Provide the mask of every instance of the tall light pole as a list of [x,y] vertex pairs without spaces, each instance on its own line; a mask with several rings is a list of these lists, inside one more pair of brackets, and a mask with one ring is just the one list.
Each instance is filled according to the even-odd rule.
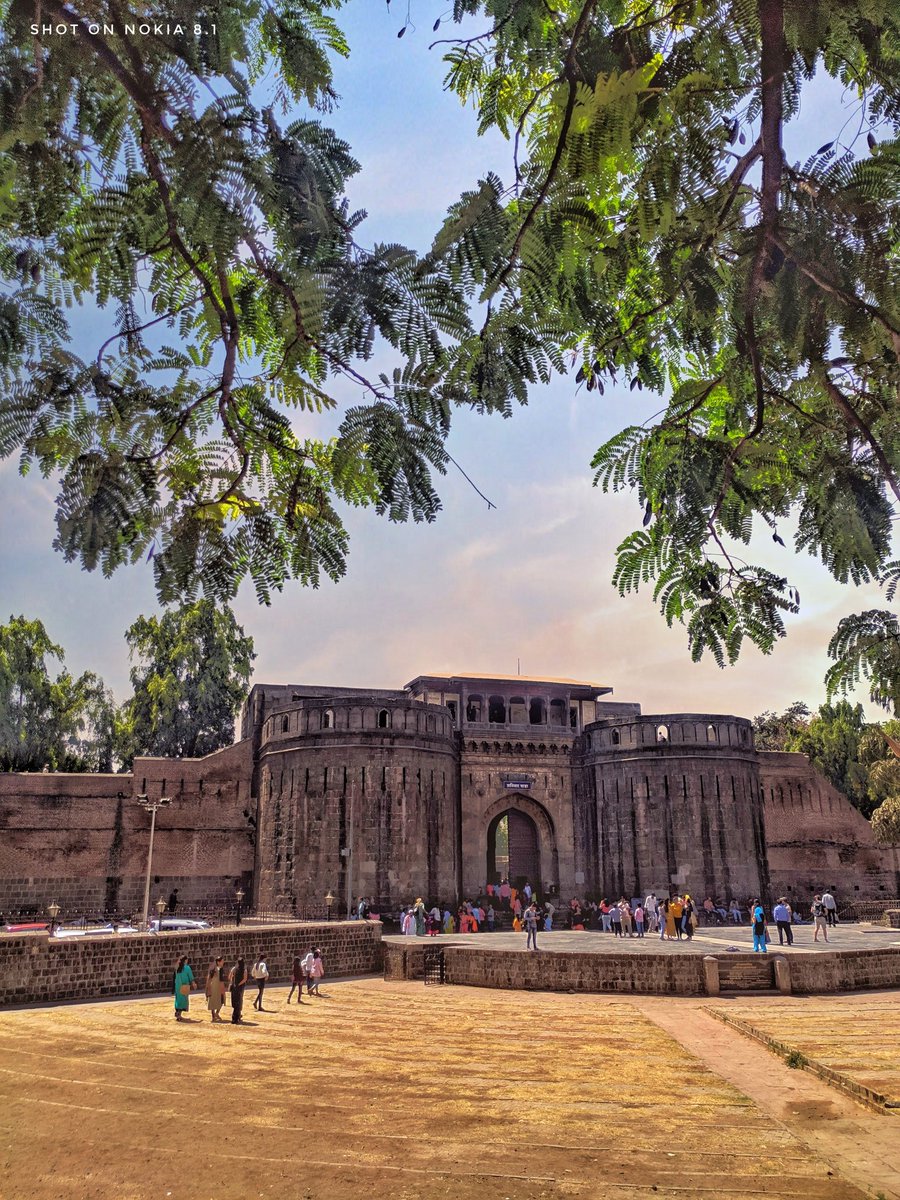
[[155,820],[158,809],[167,806],[171,803],[171,798],[162,796],[157,799],[151,800],[147,794],[137,794],[136,799],[143,809],[151,813],[151,820],[147,862],[145,886],[143,902],[142,929],[147,932],[149,926],[148,920],[153,848],[155,828]]

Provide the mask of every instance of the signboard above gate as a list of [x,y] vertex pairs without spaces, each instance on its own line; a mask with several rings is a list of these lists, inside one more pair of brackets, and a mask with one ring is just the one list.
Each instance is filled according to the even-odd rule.
[[532,787],[534,780],[534,776],[519,774],[503,774],[501,780],[504,788],[515,790],[527,790]]

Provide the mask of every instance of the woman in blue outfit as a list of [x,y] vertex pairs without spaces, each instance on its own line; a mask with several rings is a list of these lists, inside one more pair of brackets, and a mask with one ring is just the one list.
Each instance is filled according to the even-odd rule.
[[765,913],[760,903],[756,901],[752,907],[751,918],[753,938],[753,946],[754,952],[767,953],[767,934]]
[[189,997],[191,989],[195,986],[194,976],[186,956],[181,956],[176,966],[174,977],[174,1000],[175,1016],[177,1020],[182,1020],[185,1012],[189,1011]]

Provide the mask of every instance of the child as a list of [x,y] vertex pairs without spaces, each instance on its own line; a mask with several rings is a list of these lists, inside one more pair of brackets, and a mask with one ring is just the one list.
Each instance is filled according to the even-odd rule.
[[521,920],[518,914],[514,915],[513,923],[512,927],[514,932],[521,932],[523,927]]
[[311,968],[309,984],[309,994],[319,995],[319,981],[324,975],[324,966],[320,950],[317,947],[314,951],[314,956]]

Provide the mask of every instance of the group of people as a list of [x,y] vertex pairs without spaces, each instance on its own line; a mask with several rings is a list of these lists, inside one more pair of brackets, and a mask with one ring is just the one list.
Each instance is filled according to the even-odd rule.
[[[265,955],[260,955],[248,969],[245,957],[239,957],[232,967],[226,967],[224,955],[216,957],[207,970],[205,989],[206,1001],[213,1022],[222,1022],[221,1014],[227,996],[230,1000],[232,1024],[241,1024],[245,989],[251,981],[258,988],[252,1004],[255,1011],[264,1012],[263,998],[266,985],[270,977]],[[292,969],[292,984],[287,1000],[287,1004],[299,988],[297,1002],[301,1004],[304,983],[309,995],[319,995],[319,983],[325,973],[321,950],[313,946],[304,956],[294,957]],[[176,964],[173,980],[175,1019],[181,1021],[189,1010],[190,994],[198,986],[187,955],[182,955]]]

